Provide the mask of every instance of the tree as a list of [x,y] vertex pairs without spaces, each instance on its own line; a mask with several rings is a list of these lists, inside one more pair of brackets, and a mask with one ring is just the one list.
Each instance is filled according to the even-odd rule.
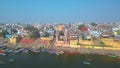
[[100,44],[103,46],[105,43],[102,41],[100,41]]
[[10,33],[6,31],[8,30],[3,30],[1,34],[5,39],[5,35]]
[[19,32],[15,29],[11,29],[11,33],[14,34],[12,33],[16,33]]
[[24,28],[29,31],[30,31],[30,38],[36,38],[40,37],[40,34],[38,29],[37,28],[30,25],[28,25]]
[[19,21],[17,24],[18,25],[22,25]]
[[47,32],[45,32],[44,35],[44,37],[49,37],[50,34]]
[[79,31],[80,30],[84,27],[86,26],[83,24],[79,25],[78,26]]
[[0,33],[0,37],[3,37],[3,35],[1,31]]
[[34,31],[34,27],[30,25],[27,25],[25,28],[25,30],[32,31]]
[[97,24],[93,22],[90,24],[93,26],[97,26]]
[[64,32],[62,31],[61,30],[60,35],[64,36]]
[[104,50],[104,44],[106,44],[102,41],[100,41],[100,44],[103,48]]
[[81,43],[77,42],[77,49],[78,47],[80,44]]
[[83,40],[85,40],[85,36],[84,35],[80,38]]

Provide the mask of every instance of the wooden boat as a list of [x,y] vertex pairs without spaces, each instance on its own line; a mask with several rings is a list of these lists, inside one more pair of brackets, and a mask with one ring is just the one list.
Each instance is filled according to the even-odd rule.
[[18,50],[22,51],[25,50],[23,49],[25,48],[22,48]]
[[6,49],[8,47],[4,46],[0,46],[0,49]]
[[3,65],[6,64],[2,61],[0,61],[0,65]]
[[112,55],[111,54],[107,56],[110,56],[108,57],[116,58],[118,56]]
[[9,59],[9,62],[12,63],[14,62],[14,59]]
[[6,51],[1,49],[0,50],[0,55],[5,56],[6,55]]
[[64,54],[64,52],[62,51],[58,51],[59,54]]
[[14,50],[9,49],[5,51],[8,53],[12,53],[13,51]]
[[41,52],[48,52],[48,50],[41,50]]
[[33,52],[38,53],[41,51],[39,50],[33,50]]
[[8,55],[5,53],[0,53],[0,55],[4,56]]
[[14,51],[15,54],[17,54],[21,52],[21,50],[18,50]]
[[41,50],[41,52],[45,52],[50,54],[54,54],[59,55],[65,53],[63,51],[59,51],[51,50]]
[[0,48],[4,48],[4,46],[0,45]]
[[41,51],[37,49],[31,49],[29,50],[35,53],[39,53]]
[[66,51],[63,53],[68,54],[81,54],[78,52],[74,52]]
[[91,63],[87,61],[83,61],[83,64],[87,64],[87,65],[91,64]]
[[54,54],[59,55],[61,54],[56,52],[56,53]]
[[0,49],[0,53],[5,53],[6,51],[2,49]]
[[29,50],[23,50],[24,54],[25,53],[29,52]]
[[55,51],[55,54],[58,55],[64,54],[64,52],[62,51]]
[[49,51],[50,54],[56,54],[56,51]]

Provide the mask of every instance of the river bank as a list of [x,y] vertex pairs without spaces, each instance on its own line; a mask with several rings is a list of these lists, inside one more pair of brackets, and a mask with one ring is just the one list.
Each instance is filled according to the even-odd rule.
[[[69,54],[57,55],[51,55],[48,53],[41,52],[36,54],[29,52],[27,53],[22,53],[16,54],[10,53],[12,54],[7,55],[7,57],[4,56],[0,56],[0,60],[4,62],[5,63],[4,65],[0,65],[0,68],[31,68],[35,67],[44,68],[120,68],[120,60],[117,58],[113,58],[106,56],[94,54],[93,55],[91,54],[77,54],[73,55]],[[9,59],[14,59],[14,62],[10,63],[12,62],[9,62]],[[86,64],[82,62],[88,62],[91,64]]]
[[119,59],[120,57],[120,50],[107,48],[103,49],[104,48],[97,49],[99,48],[86,48],[82,47],[78,48],[66,47],[56,47],[52,48],[48,47],[44,47],[45,49],[52,50],[50,49],[55,50],[65,51],[72,52],[77,52],[81,54],[93,54],[106,55],[113,55],[118,57]]
[[[94,54],[105,55],[109,55],[118,56],[116,57],[120,58],[120,49],[118,48],[106,47],[102,48],[104,47],[97,47],[91,48],[92,46],[89,48],[84,47],[86,46],[81,46],[76,48],[74,47],[57,47],[53,46],[53,47],[43,45],[45,46],[41,47],[40,44],[38,48],[38,46],[32,47],[35,49],[41,49],[39,50],[43,49],[52,50],[58,51],[62,51],[67,52],[65,51],[70,52],[74,52],[82,54]],[[10,47],[9,45],[9,48],[14,49],[14,47],[12,46]],[[19,47],[22,48],[27,48],[25,47]],[[28,48],[31,49],[33,48]],[[18,46],[17,48],[19,48]]]

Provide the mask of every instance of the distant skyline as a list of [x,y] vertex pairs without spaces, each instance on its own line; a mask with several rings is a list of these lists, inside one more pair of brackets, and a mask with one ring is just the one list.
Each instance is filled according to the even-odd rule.
[[120,22],[120,0],[0,0],[0,23],[19,23],[17,22],[26,23],[57,23],[61,23],[84,22]]

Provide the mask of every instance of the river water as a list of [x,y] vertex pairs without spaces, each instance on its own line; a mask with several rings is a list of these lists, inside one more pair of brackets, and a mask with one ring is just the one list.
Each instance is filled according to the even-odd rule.
[[[80,55],[82,54],[73,54],[75,55],[71,54],[55,55],[51,55],[47,53],[37,53],[39,54],[31,53],[22,53],[18,54],[9,54],[9,55],[5,57],[6,56],[0,56],[0,61],[4,61],[5,63],[4,65],[0,65],[0,68],[120,68],[120,59],[116,58],[112,58],[107,56],[96,55],[84,54]],[[9,59],[13,59],[16,61],[12,63],[11,63],[7,60]],[[85,63],[82,63],[86,61],[89,61],[90,64],[83,64]]]

